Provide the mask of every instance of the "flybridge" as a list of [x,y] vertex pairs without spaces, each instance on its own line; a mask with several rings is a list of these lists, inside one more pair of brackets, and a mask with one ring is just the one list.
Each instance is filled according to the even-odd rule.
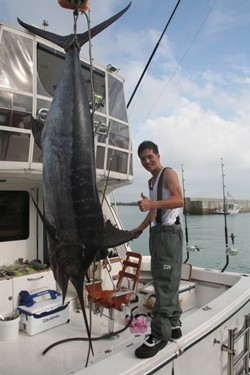
[[[53,96],[61,75],[65,55],[60,48],[49,42],[13,27],[0,24],[0,39],[2,54],[3,68],[0,74],[0,173],[4,173],[4,178],[9,175],[14,176],[17,172],[20,178],[22,173],[26,178],[41,179],[42,163],[42,153],[36,145],[31,130],[32,122],[32,116],[45,123],[46,118]],[[133,176],[131,144],[123,84],[123,78],[116,73],[110,66],[106,67],[94,63],[91,68],[88,59],[81,57],[81,66],[88,85],[89,106],[94,111],[95,150],[96,156],[97,182],[100,190],[106,185],[107,174],[112,184],[112,188],[132,181]]]

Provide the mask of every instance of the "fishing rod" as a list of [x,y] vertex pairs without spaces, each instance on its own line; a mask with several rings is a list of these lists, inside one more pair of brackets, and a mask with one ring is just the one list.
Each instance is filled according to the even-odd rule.
[[[227,214],[226,209],[227,211],[226,203],[225,190],[225,186],[224,177],[225,177],[224,173],[224,169],[223,158],[221,158],[221,162],[222,178],[223,196],[223,207],[224,225],[224,233],[225,243],[226,249],[228,246],[228,236],[227,219]],[[221,272],[225,272],[224,271],[227,267],[229,263],[229,256],[230,255],[226,254],[226,263]]]
[[161,35],[146,65],[141,75],[133,92],[127,104],[127,107],[128,109],[134,96],[145,74],[151,62],[153,57],[156,52],[165,33],[176,11],[181,1],[182,0],[178,0],[176,5]]
[[[224,266],[221,271],[222,273],[226,269],[229,263],[229,255],[235,255],[239,252],[238,251],[236,248],[232,247],[229,246],[228,241],[228,236],[227,217],[228,211],[227,206],[225,192],[225,179],[223,158],[221,158],[222,181],[223,191],[223,206],[224,226],[225,245],[226,249],[226,262]],[[232,243],[234,246],[234,239],[235,237],[232,232],[231,235]]]
[[186,246],[187,256],[184,262],[185,264],[189,259],[189,252],[192,252],[196,250],[199,251],[199,249],[197,246],[193,245],[189,245],[188,233],[187,216],[187,201],[185,195],[185,188],[184,181],[185,181],[184,177],[184,173],[183,164],[181,164],[182,172],[182,186],[183,190],[184,204],[183,211],[185,223],[185,232]]

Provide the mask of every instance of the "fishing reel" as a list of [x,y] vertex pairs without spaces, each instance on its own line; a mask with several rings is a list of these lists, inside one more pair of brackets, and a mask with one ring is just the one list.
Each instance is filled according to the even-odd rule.
[[38,111],[37,116],[37,120],[43,124],[45,123],[49,110],[50,109],[45,108],[42,108]]
[[188,245],[187,244],[186,249],[188,252],[200,251],[198,247],[195,245]]
[[228,246],[226,249],[226,255],[236,256],[238,253],[238,249],[233,247]]
[[[230,255],[233,256],[237,255],[238,251],[238,249],[232,246],[233,247],[231,247],[227,245],[226,248],[226,255]],[[231,232],[230,238],[231,236],[232,244],[233,246],[234,244],[234,240],[236,236],[232,233]]]

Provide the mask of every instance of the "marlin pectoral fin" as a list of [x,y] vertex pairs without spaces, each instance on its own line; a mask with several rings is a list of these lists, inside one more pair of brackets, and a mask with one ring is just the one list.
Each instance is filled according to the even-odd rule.
[[[74,39],[74,35],[72,34],[65,36],[61,36],[50,32],[27,24],[22,21],[17,17],[17,20],[21,26],[32,33],[50,41],[65,49],[72,41]],[[115,15],[91,29],[90,32],[91,37],[94,37],[117,20],[130,8],[131,2],[126,7]],[[80,45],[81,46],[89,41],[89,31],[81,34],[77,34]]]
[[36,143],[41,150],[42,150],[41,141],[41,136],[44,124],[39,121],[32,118],[32,133]]
[[107,220],[105,224],[104,230],[104,234],[102,247],[105,248],[109,248],[113,247],[118,246],[131,240],[135,237],[132,233],[132,231],[122,230],[113,225],[110,221],[111,220]]

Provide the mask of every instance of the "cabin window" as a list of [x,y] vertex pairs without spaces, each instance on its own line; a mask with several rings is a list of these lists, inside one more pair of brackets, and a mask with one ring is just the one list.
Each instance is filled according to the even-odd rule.
[[[93,107],[93,103],[91,102],[94,102],[94,109],[97,111],[105,114],[106,113],[106,109],[105,86],[105,72],[100,70],[93,66],[92,79],[92,86],[91,84],[91,75],[90,66],[84,62],[82,60],[81,62],[81,66],[83,71],[83,75],[87,83],[87,89],[88,97],[91,110]],[[93,95],[92,92],[92,88],[93,86]]]
[[32,102],[32,97],[25,95],[2,91],[0,91],[0,125],[15,127],[26,129],[31,129],[31,124]]
[[[39,43],[37,46],[37,69],[38,73],[37,86],[37,91],[39,95],[48,96],[54,96],[55,90],[61,78],[63,70],[65,54],[47,46],[45,46]],[[93,86],[94,92],[92,96],[92,88],[90,78],[90,65],[81,60],[81,66],[83,73],[83,75],[87,83],[88,99],[89,99],[90,107],[94,107],[92,103],[94,97],[95,109],[102,113],[106,113],[105,94],[105,72],[93,66]]]
[[15,132],[0,131],[0,161],[11,161],[28,162],[30,142],[30,134],[17,133]]
[[99,169],[104,169],[105,150],[105,148],[100,146],[97,146],[96,157],[96,168]]
[[51,97],[54,96],[55,90],[61,77],[63,69],[64,59],[65,54],[59,52],[52,48],[43,45],[39,43],[37,46],[37,70],[38,74],[37,78],[37,94]]
[[[41,112],[45,112],[47,111],[48,113],[51,103],[51,101],[44,100],[40,99],[37,99],[37,112],[39,115],[39,111]],[[44,117],[44,123],[45,121],[46,117],[45,119]]]
[[32,161],[36,163],[42,163],[42,151],[35,142],[34,140],[34,144],[33,155]]
[[0,242],[7,241],[24,240],[29,237],[29,193],[24,191],[0,191]]
[[127,115],[125,99],[123,87],[123,83],[117,79],[110,75],[108,75],[108,79],[109,101],[109,112],[110,116],[114,117],[121,120],[125,122],[128,122]]
[[111,120],[111,124],[109,134],[109,145],[121,148],[128,150],[129,148],[129,130],[127,125],[126,124],[122,124]]
[[108,152],[108,156],[106,168],[109,171],[117,172],[120,173],[127,174],[128,160],[128,153],[123,152],[121,151],[109,149]]
[[[49,100],[37,99],[37,119],[44,124],[46,124],[45,123],[50,106],[51,105],[51,101]],[[34,144],[33,154],[32,161],[34,162],[41,163],[42,161],[42,151],[37,145],[35,141]]]
[[0,71],[0,80],[1,86],[6,88],[29,93],[33,93],[33,41],[29,38],[10,32],[3,30],[1,43],[0,46],[0,52],[2,68]]

